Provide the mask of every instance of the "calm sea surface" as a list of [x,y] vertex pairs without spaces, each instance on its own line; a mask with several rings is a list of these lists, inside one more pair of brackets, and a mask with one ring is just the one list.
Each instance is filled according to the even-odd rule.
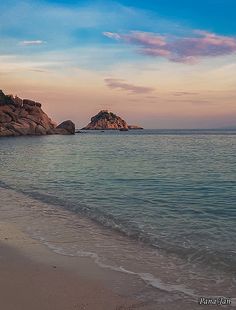
[[[102,266],[107,266],[116,270],[139,275],[142,279],[155,287],[163,287],[167,290],[179,291],[190,296],[201,294],[201,289],[208,293],[210,282],[215,283],[214,292],[219,292],[235,294],[236,254],[236,131],[202,131],[146,130],[125,132],[89,132],[72,136],[59,136],[0,138],[0,189],[11,192],[11,199],[14,200],[14,192],[21,195],[21,203],[25,198],[23,226],[32,236],[43,241],[53,249],[68,255],[90,256]],[[51,207],[50,211],[41,212],[40,208],[28,211],[30,215],[28,219],[26,207],[28,199]],[[1,202],[1,209],[7,213],[6,203]],[[78,218],[86,220],[93,219],[88,223],[79,222]],[[2,212],[0,218],[5,214],[5,220],[10,214]],[[11,210],[11,216],[19,210]],[[58,245],[65,237],[67,241]],[[171,276],[166,272],[171,269]],[[201,285],[197,284],[201,278]]]

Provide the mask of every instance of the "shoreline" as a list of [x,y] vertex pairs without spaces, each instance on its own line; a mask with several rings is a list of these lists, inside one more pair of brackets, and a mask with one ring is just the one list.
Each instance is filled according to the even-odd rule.
[[122,296],[112,291],[100,277],[96,266],[92,264],[89,260],[77,259],[54,253],[38,242],[28,237],[11,224],[0,222],[0,306],[5,310],[43,310],[50,310],[54,309],[61,310],[103,310],[150,309],[155,309],[137,300]]
[[[1,221],[0,223],[0,307],[6,310],[84,310],[172,310],[174,306],[176,310],[181,310],[198,309],[202,307],[196,303],[184,301],[171,302],[164,292],[156,290],[156,295],[160,301],[143,299],[138,296],[137,291],[132,294],[129,290],[131,290],[130,283],[122,279],[123,284],[127,290],[128,294],[122,294],[114,289],[112,282],[119,282],[122,275],[111,270],[106,270],[98,267],[91,259],[71,256],[67,256],[53,252],[37,240],[33,239],[18,229],[17,225]],[[146,290],[149,289],[147,284]]]
[[[0,268],[4,271],[0,281],[0,305],[2,300],[1,295],[9,296],[21,291],[20,296],[26,296],[17,304],[24,304],[22,310],[55,309],[119,310],[132,309],[161,310],[168,310],[172,309],[179,310],[199,309],[197,296],[193,298],[186,298],[189,294],[185,287],[176,282],[175,276],[176,268],[165,266],[164,270],[161,266],[164,262],[162,257],[155,256],[154,263],[157,269],[157,278],[153,278],[151,274],[145,272],[145,266],[135,270],[135,256],[130,257],[130,250],[138,255],[142,254],[143,247],[129,241],[128,251],[125,256],[116,257],[119,253],[120,246],[124,246],[127,240],[119,235],[111,235],[110,231],[102,229],[89,220],[65,210],[59,209],[9,189],[0,189],[0,194],[2,202],[0,224]],[[98,262],[95,257],[100,241],[104,244],[103,251],[107,246],[116,249],[111,259],[112,264],[116,260],[115,268],[106,261]],[[24,305],[25,299],[30,303],[39,299],[42,303],[51,302],[54,306],[43,304],[40,308]],[[21,309],[7,303],[3,310]],[[69,291],[66,295],[59,283],[63,283]],[[184,284],[188,282],[188,274],[180,281]],[[129,260],[122,268],[122,259]],[[142,262],[147,261],[147,253],[142,258]],[[49,289],[42,292],[42,285]],[[203,296],[211,296],[202,290]],[[15,283],[21,283],[21,288],[17,287]],[[32,287],[28,285],[31,278]],[[33,301],[27,298],[32,295]],[[107,254],[100,252],[105,258]],[[98,237],[93,239],[90,234]],[[7,302],[13,302],[10,297]],[[164,276],[164,282],[160,281]],[[88,247],[83,248],[87,243]],[[32,292],[26,289],[31,288]]]

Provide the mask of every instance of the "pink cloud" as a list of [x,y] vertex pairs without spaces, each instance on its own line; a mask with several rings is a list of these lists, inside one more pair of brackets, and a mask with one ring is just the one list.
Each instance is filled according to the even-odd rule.
[[127,34],[121,34],[108,32],[102,33],[106,36],[110,38],[138,46],[138,50],[140,53],[154,57],[164,57],[171,61],[192,64],[198,62],[201,57],[213,57],[229,55],[236,53],[236,38],[227,36],[223,36],[203,31],[197,30],[193,32],[192,36],[177,38],[179,37],[164,36],[157,34],[133,31]]
[[112,89],[117,89],[130,92],[134,94],[144,94],[149,93],[154,91],[154,88],[141,86],[137,86],[132,84],[126,83],[124,80],[120,79],[107,78],[104,80],[107,86]]

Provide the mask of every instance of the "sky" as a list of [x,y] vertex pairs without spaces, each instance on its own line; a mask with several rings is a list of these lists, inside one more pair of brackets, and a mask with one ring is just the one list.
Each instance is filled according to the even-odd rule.
[[119,115],[130,124],[137,124],[147,128],[216,128],[236,126],[236,21],[235,16],[236,0],[158,0],[154,1],[132,0],[109,1],[37,0],[1,0],[0,8],[0,88],[6,93],[41,102],[45,111],[57,122],[67,119],[73,120],[79,129],[88,123],[90,118],[102,109],[107,109]]

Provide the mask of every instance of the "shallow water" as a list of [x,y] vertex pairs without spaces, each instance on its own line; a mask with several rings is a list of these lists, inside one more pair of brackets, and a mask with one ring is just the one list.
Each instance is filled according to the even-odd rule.
[[[103,267],[110,268],[136,276],[152,286],[166,291],[177,292],[191,299],[195,299],[202,294],[221,295],[231,294],[231,297],[235,295],[236,237],[236,132],[198,131],[134,131],[129,133],[111,132],[93,132],[71,136],[26,137],[1,139],[0,149],[1,181],[2,193],[10,189],[13,201],[14,193],[21,194],[21,208],[10,210],[1,205],[1,216],[16,218],[34,238],[39,239],[55,251],[68,255],[89,256]],[[38,202],[44,202],[44,211],[37,207]],[[19,217],[18,210],[24,210],[24,218]],[[32,199],[26,208],[28,199]],[[36,205],[32,213],[32,204]]]

